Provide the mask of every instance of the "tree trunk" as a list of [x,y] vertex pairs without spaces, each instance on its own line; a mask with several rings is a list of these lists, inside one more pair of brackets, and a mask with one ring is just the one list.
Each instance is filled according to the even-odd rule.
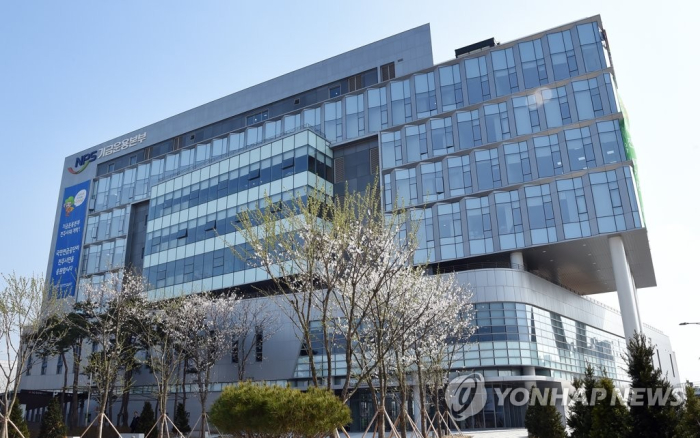
[[69,419],[69,428],[73,429],[78,427],[78,410],[79,396],[78,392],[79,386],[80,364],[82,345],[82,340],[73,349],[73,372],[72,395]]
[[65,420],[66,416],[66,402],[65,397],[68,384],[68,371],[65,353],[63,350],[60,354],[60,359],[63,363],[63,384],[60,401],[61,404],[62,420]]
[[[130,398],[130,388],[123,392],[122,396],[122,400],[120,410],[118,414],[118,424],[121,426],[129,426],[129,411],[128,406]],[[125,374],[125,381],[131,381],[133,374],[133,369],[129,369]]]
[[443,438],[443,424],[441,420],[441,412],[439,388],[437,385],[434,392],[434,404],[436,416],[435,417],[436,419],[435,424],[437,425],[438,435],[439,438]]
[[[174,411],[173,418],[175,417],[177,409],[179,398],[179,391],[180,385],[177,384],[177,381],[174,386],[175,390],[174,397]],[[179,376],[179,372],[182,365],[182,361],[181,360],[178,364],[178,368],[175,372],[175,376]]]
[[200,434],[200,438],[204,438],[204,433],[207,419],[206,418],[206,411],[205,409],[208,397],[209,386],[210,380],[210,372],[211,368],[208,368],[205,372],[203,385],[200,385],[200,402],[202,415],[201,420]]
[[187,361],[185,360],[184,366],[181,368],[183,368],[182,387],[182,399],[183,409],[185,409],[187,396],[186,389],[186,383],[187,365]]
[[327,293],[324,299],[322,309],[322,316],[321,314],[325,350],[326,356],[326,373],[327,389],[331,391],[332,383],[332,341],[329,337],[328,320],[328,308],[330,296]]
[[419,404],[421,424],[421,433],[423,437],[427,437],[427,419],[425,413],[426,413],[425,400],[426,399],[422,368],[419,361],[418,370],[418,377],[419,395],[418,393],[419,400]]
[[98,424],[98,434],[97,438],[102,438],[103,434],[104,415],[105,415],[107,400],[108,396],[102,396],[102,399],[100,405],[100,412],[98,413],[99,417]]

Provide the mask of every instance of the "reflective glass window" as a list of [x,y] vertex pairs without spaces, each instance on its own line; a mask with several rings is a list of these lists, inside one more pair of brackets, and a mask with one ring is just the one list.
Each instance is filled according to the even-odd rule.
[[605,73],[603,76],[607,92],[610,108],[612,113],[615,113],[619,111],[618,97],[617,96],[616,88],[612,79],[612,77],[609,73]]
[[603,53],[603,49],[601,41],[601,32],[597,23],[598,22],[593,22],[580,25],[577,26],[577,29],[586,72],[590,72],[600,70],[605,64],[605,58]]
[[296,114],[283,116],[283,126],[284,132],[290,132],[295,131],[301,127],[301,114],[300,113]]
[[[282,120],[277,120],[273,121],[269,121],[264,124],[264,139],[267,140],[272,139],[282,134]],[[215,157],[214,153],[211,154]]]
[[149,186],[148,182],[150,174],[150,163],[144,163],[137,166],[135,188],[134,192],[134,196],[135,200],[139,200],[144,199],[147,195],[149,190]]
[[452,120],[449,116],[448,118],[430,120],[430,125],[432,146],[433,156],[444,155],[448,153],[454,152],[454,139],[452,125]]
[[418,161],[428,157],[427,136],[426,127],[425,123],[417,126],[406,126],[405,128],[406,146],[408,162]]
[[405,206],[417,204],[417,189],[416,170],[414,169],[398,169],[394,171],[398,205]]
[[573,81],[572,84],[579,120],[587,120],[604,115],[603,107],[597,80],[597,78],[593,78],[585,81]]
[[530,160],[528,152],[527,141],[523,141],[518,143],[503,144],[506,166],[506,171],[509,184],[521,183],[532,179]]
[[382,164],[383,168],[387,168],[394,167],[403,163],[401,136],[400,130],[395,132],[383,132],[381,135],[381,142]]
[[434,72],[427,72],[429,73],[415,75],[414,80],[416,100],[416,110],[418,118],[422,118],[437,114],[437,101],[436,96]]
[[557,241],[554,213],[549,184],[535,186],[529,186],[525,187],[525,191],[530,238],[533,245],[543,244]]
[[596,166],[595,156],[589,126],[581,128],[566,130],[565,135],[570,168],[572,170],[580,170]]
[[405,81],[393,82],[390,83],[392,122],[393,125],[398,125],[412,121],[412,110],[410,88],[410,80],[403,80]]
[[459,65],[453,65],[439,68],[438,71],[440,82],[440,90],[442,106],[442,111],[449,111],[464,106],[463,98],[461,78]]
[[463,236],[461,224],[460,207],[458,202],[453,204],[441,204],[437,206],[438,220],[438,228],[441,256],[442,259],[450,259],[464,256]]
[[624,161],[625,153],[623,149],[623,144],[618,120],[612,120],[614,121],[598,122],[597,127],[604,163],[609,164]]
[[417,229],[415,228],[417,244],[417,248],[414,257],[414,263],[425,263],[431,261],[435,261],[435,248],[433,224],[433,213],[431,209],[427,208],[422,210],[411,210],[411,217],[412,223]]
[[[246,132],[246,146],[249,146],[257,144],[263,141],[263,125],[255,127],[247,128],[245,132]],[[197,153],[196,161],[199,162],[201,154]]]
[[560,127],[560,126],[572,123],[570,112],[570,110],[565,87],[560,87],[553,89],[542,89],[542,97],[545,116],[548,128]]
[[245,136],[243,132],[239,132],[237,133],[233,133],[229,135],[229,146],[231,151],[237,151],[241,149],[245,146],[244,138]]
[[336,142],[341,140],[343,135],[342,118],[342,105],[341,101],[325,103],[323,107],[324,113],[324,132],[326,139],[332,142]]
[[309,126],[318,132],[322,131],[321,130],[321,108],[316,108],[306,109],[302,111],[302,119],[304,124]]
[[516,92],[519,90],[514,58],[512,48],[501,50],[494,50],[491,54],[495,86],[497,96],[501,96]]
[[497,149],[490,149],[492,150],[478,151],[475,152],[475,156],[477,176],[478,188],[480,190],[484,190],[501,187],[501,183],[500,168],[498,158],[498,153]]
[[537,164],[537,168],[539,177],[550,177],[556,175],[561,175],[563,172],[563,168],[560,149],[557,134],[539,137],[534,137],[533,140],[535,148],[535,155]]
[[491,99],[489,82],[485,56],[465,60],[465,64],[468,100],[470,104],[474,104]]
[[510,138],[510,129],[506,102],[488,105],[484,105],[485,121],[487,137],[487,142],[489,143],[504,140]]
[[512,99],[517,135],[522,135],[534,133],[540,131],[540,119],[538,111],[539,106],[535,95],[529,95],[531,96],[515,97]]
[[554,74],[554,80],[557,81],[578,75],[578,67],[575,55],[571,34],[569,30],[546,35],[547,37]]
[[564,235],[565,239],[587,237],[591,235],[588,211],[584,192],[582,179],[579,177],[571,179],[561,180],[556,181],[560,208],[562,218]]
[[595,209],[598,228],[599,233],[606,233],[626,230],[625,217],[625,210],[621,193],[625,189],[623,181],[623,187],[620,187],[615,171],[610,171],[606,172],[598,172],[589,174]]
[[467,226],[469,245],[469,250],[472,255],[490,253],[494,251],[493,244],[491,221],[488,196],[480,198],[466,199],[465,203],[467,215]]
[[384,206],[386,211],[392,211],[396,199],[394,198],[391,181],[391,174],[385,174],[383,178],[383,186]]
[[496,206],[496,212],[498,225],[499,241],[502,250],[520,248],[525,245],[521,210],[519,199],[519,192],[516,190],[503,193],[495,193],[494,197]]
[[478,110],[472,110],[474,111],[463,112],[459,112],[456,114],[457,118],[459,141],[459,148],[463,150],[473,148],[473,147],[482,145],[482,138],[479,114]]
[[369,132],[377,132],[388,127],[388,113],[386,87],[382,87],[377,89],[371,89],[367,90],[369,127]]
[[419,166],[421,175],[422,197],[422,202],[429,202],[444,199],[444,183],[442,169],[442,163],[437,162],[435,163],[424,163]]
[[447,159],[449,186],[449,192],[450,196],[458,196],[472,193],[472,184],[470,162],[470,157],[466,155],[461,157],[451,157]]
[[524,80],[525,88],[533,88],[548,82],[541,40],[536,38],[536,40],[524,42],[518,45]]
[[355,96],[348,96],[345,98],[346,112],[346,136],[348,139],[364,135],[365,131],[364,108],[364,94],[360,94]]

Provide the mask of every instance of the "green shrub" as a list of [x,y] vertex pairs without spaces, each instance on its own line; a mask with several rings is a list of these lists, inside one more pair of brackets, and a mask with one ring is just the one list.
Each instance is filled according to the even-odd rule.
[[289,387],[258,385],[246,381],[238,385],[225,387],[219,399],[214,402],[210,414],[210,420],[223,432],[239,437],[271,438],[276,437],[312,437],[327,436],[335,429],[351,422],[350,409],[330,391],[311,387],[305,393]]
[[62,409],[59,398],[54,398],[49,404],[47,411],[42,419],[39,436],[43,438],[65,438],[67,431],[63,419]]

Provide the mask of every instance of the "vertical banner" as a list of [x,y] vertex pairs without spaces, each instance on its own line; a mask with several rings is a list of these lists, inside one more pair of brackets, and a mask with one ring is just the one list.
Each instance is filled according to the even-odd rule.
[[66,188],[63,195],[63,204],[58,226],[51,276],[51,284],[59,299],[75,295],[79,263],[81,253],[83,230],[86,219],[90,181],[85,182]]

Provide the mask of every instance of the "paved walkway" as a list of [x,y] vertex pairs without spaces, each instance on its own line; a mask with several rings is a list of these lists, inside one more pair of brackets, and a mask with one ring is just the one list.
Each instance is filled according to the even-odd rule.
[[[451,435],[452,437],[459,438],[464,438],[468,437],[473,438],[527,438],[527,433],[526,429],[503,429],[501,430],[477,431],[465,431],[460,434]],[[349,434],[351,438],[362,438],[363,433],[356,433],[358,432]],[[371,438],[372,434],[369,433],[366,438]],[[407,436],[412,437],[411,432]],[[385,435],[388,436],[389,432]]]
[[467,436],[470,436],[474,438],[527,438],[527,429],[507,429],[505,430],[490,431],[466,432],[463,433]]

